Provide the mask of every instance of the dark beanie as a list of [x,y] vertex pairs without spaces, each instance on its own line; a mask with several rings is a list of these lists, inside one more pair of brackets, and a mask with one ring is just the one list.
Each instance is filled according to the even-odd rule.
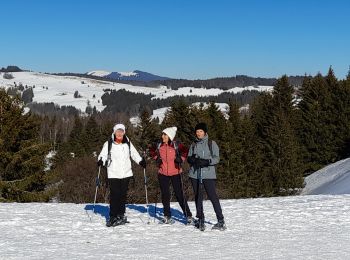
[[207,133],[208,129],[207,125],[204,123],[198,123],[195,127],[195,131],[200,130],[198,129],[205,131],[203,132]]

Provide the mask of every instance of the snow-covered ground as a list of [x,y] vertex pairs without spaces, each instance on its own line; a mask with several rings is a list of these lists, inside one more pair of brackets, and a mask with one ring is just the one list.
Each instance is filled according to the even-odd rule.
[[[83,111],[86,109],[88,102],[99,111],[105,108],[102,104],[101,97],[104,93],[103,89],[113,89],[117,90],[124,89],[131,92],[136,93],[152,94],[154,99],[157,98],[163,99],[169,97],[182,95],[187,96],[193,95],[200,96],[209,96],[218,95],[225,92],[231,92],[238,93],[246,90],[269,91],[274,88],[271,86],[264,86],[240,88],[233,88],[225,91],[220,89],[216,89],[194,88],[186,87],[175,90],[168,89],[165,85],[155,88],[140,86],[134,86],[127,84],[115,83],[106,81],[70,76],[59,76],[35,72],[13,72],[13,79],[5,79],[0,74],[0,87],[13,87],[15,81],[18,86],[20,83],[24,86],[26,85],[30,87],[35,85],[34,91],[34,97],[33,101],[40,103],[47,102],[52,102],[61,106],[65,105],[73,106]],[[108,72],[102,71],[94,71],[95,75],[103,75]],[[76,90],[82,96],[79,98],[73,98]]]
[[97,71],[93,71],[86,73],[89,75],[100,77],[103,77],[109,75],[111,72],[106,71],[102,70],[95,70]]
[[[225,200],[221,201],[227,227],[227,231],[214,231],[210,228],[217,221],[210,201],[204,201],[207,230],[203,232],[184,224],[184,218],[177,203],[172,203],[172,215],[175,220],[173,225],[158,225],[158,218],[162,217],[162,209],[159,203],[155,214],[154,204],[150,204],[148,212],[145,204],[131,204],[127,206],[128,225],[111,228],[106,228],[105,223],[109,213],[108,205],[97,204],[93,213],[93,204],[38,203],[0,203],[0,259],[174,259],[319,259],[350,259],[350,194],[340,195],[315,195],[253,199]],[[349,193],[349,176],[350,158],[332,164],[309,176],[303,194],[314,193]],[[190,202],[190,209],[195,213],[194,203]]]
[[350,194],[350,158],[345,159],[329,165],[312,174],[305,178],[305,187],[301,194],[305,195],[327,194]]
[[[348,259],[350,255],[350,195],[319,195],[256,199],[228,200],[222,201],[223,210],[227,225],[227,231],[211,231],[211,225],[216,221],[210,201],[204,203],[207,220],[207,230],[203,232],[197,230],[192,226],[185,226],[177,204],[172,203],[173,215],[176,220],[174,225],[160,225],[151,217],[151,224],[146,224],[149,219],[144,205],[128,205],[127,214],[130,223],[120,227],[106,228],[105,223],[108,210],[107,205],[97,205],[96,214],[92,214],[92,205],[78,204],[34,203],[27,204],[9,203],[0,204],[0,259],[164,259],[333,259]],[[153,216],[154,208],[153,204],[149,209]],[[194,204],[190,202],[190,208],[194,211]]]
[[[118,90],[123,89],[135,93],[143,93],[147,94],[151,93],[157,96],[162,94],[166,89],[165,85],[158,88],[152,88],[140,86],[134,86],[127,84],[115,83],[106,81],[70,76],[59,76],[41,73],[31,72],[17,72],[12,74],[14,78],[12,79],[4,79],[0,75],[0,87],[4,87],[6,88],[14,86],[14,81],[18,86],[21,82],[23,86],[27,85],[28,87],[35,85],[34,91],[34,102],[42,103],[47,102],[52,102],[61,106],[73,106],[83,111],[84,112],[89,101],[92,107],[96,106],[96,110],[100,111],[105,108],[102,104],[101,97],[104,93],[104,89],[113,89]],[[82,96],[79,98],[73,98],[76,90]]]
[[[154,119],[158,118],[161,124],[165,117],[165,115],[171,107],[164,107],[162,108],[161,108],[153,110],[152,119]],[[226,118],[229,108],[229,107],[227,103],[215,103],[216,105],[219,109],[224,115]],[[131,117],[130,119],[130,123],[135,126],[139,125],[140,119],[137,115],[136,117]],[[197,102],[192,104],[194,106],[198,106],[202,103],[198,102]],[[208,107],[209,103],[203,103],[204,107],[204,108]],[[241,107],[244,108],[246,107]]]
[[159,123],[160,123],[164,120],[166,112],[171,108],[169,107],[163,107],[165,108],[161,108],[153,110],[152,120],[153,119],[157,118],[159,119]]

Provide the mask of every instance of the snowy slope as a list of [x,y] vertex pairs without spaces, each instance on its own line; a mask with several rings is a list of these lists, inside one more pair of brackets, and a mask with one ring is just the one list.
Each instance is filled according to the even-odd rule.
[[[172,225],[159,225],[151,220],[151,224],[145,224],[149,219],[144,205],[128,205],[127,214],[130,224],[113,228],[105,228],[105,218],[108,214],[108,205],[97,205],[96,214],[91,213],[92,205],[76,204],[54,204],[34,203],[22,204],[14,203],[0,204],[0,259],[12,260],[17,259],[118,259],[260,259],[350,259],[350,196],[303,196],[221,201],[228,228],[226,231],[210,231],[212,224],[207,223],[207,230],[202,232],[183,224],[177,204],[172,204],[173,215],[177,221]],[[210,202],[206,201],[204,205],[207,219],[211,223],[216,222]],[[194,203],[190,203],[190,208],[194,210]],[[153,204],[149,209],[154,212]]]
[[[59,76],[41,73],[31,72],[19,72],[13,73],[14,79],[8,80],[0,76],[0,87],[4,87],[6,88],[14,86],[14,81],[18,86],[20,82],[24,85],[32,86],[35,85],[34,92],[34,102],[42,103],[45,102],[53,102],[59,105],[73,106],[84,111],[87,106],[88,100],[92,107],[96,106],[96,109],[100,111],[105,108],[102,104],[101,97],[104,93],[103,89],[113,89],[117,90],[122,89],[135,93],[143,93],[147,94],[151,93],[157,96],[162,94],[167,87],[161,86],[158,88],[153,88],[138,86],[134,86],[127,84],[115,83],[99,80],[69,76]],[[74,92],[78,91],[82,98],[74,98]]]
[[[236,93],[244,91],[246,89],[253,89],[259,91],[269,91],[274,88],[271,86],[265,86],[241,88],[235,88],[227,90],[198,88],[191,88],[187,87],[176,90],[169,89],[165,86],[160,86],[156,88],[109,82],[100,80],[96,80],[88,78],[83,78],[71,76],[59,76],[34,72],[13,72],[14,79],[4,79],[0,74],[0,87],[4,87],[6,88],[14,86],[14,81],[18,86],[20,82],[24,85],[32,86],[35,85],[34,92],[34,101],[39,103],[48,102],[53,102],[61,106],[64,105],[70,105],[84,111],[89,101],[92,107],[96,106],[96,109],[100,111],[105,108],[102,104],[101,97],[104,93],[103,89],[116,89],[114,90],[124,89],[131,92],[136,93],[152,94],[154,99],[157,98],[163,99],[169,97],[181,95],[188,96],[207,96],[218,95],[225,92],[232,92]],[[74,92],[78,91],[82,98],[74,98]],[[101,71],[96,71],[94,72],[102,74],[107,72]]]
[[[162,108],[161,108],[153,110],[152,119],[156,119],[158,118],[160,124],[164,120],[166,112],[171,108],[169,107],[164,107]],[[225,117],[229,117],[227,115],[229,108],[228,104],[226,103],[215,103],[218,107],[220,111],[224,114]],[[137,116],[135,117],[131,117],[129,121],[133,126],[137,126],[140,122],[140,118]],[[193,103],[192,106],[198,106],[202,103],[199,102],[195,102],[197,103]],[[204,107],[203,105],[204,108],[208,107],[209,103],[203,103]],[[244,109],[245,109],[245,107],[241,107]]]
[[95,70],[97,71],[92,71],[87,73],[87,75],[95,76],[99,77],[103,77],[109,75],[111,72],[100,70]]
[[350,158],[348,158],[329,165],[310,175],[305,178],[306,185],[301,194],[303,195],[316,194],[350,194]]

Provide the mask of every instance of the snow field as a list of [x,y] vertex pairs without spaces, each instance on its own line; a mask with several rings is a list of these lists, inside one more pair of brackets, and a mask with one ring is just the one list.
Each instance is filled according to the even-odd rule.
[[[214,231],[209,229],[216,221],[212,206],[208,200],[204,204],[207,222],[207,230],[203,232],[197,230],[192,226],[184,225],[177,203],[172,203],[173,215],[176,221],[174,225],[161,225],[151,219],[151,224],[146,224],[149,218],[144,205],[128,205],[127,213],[129,224],[112,228],[105,227],[106,216],[108,215],[108,205],[97,205],[96,214],[92,214],[92,204],[50,204],[38,203],[22,204],[14,203],[0,204],[0,259],[118,259],[122,258],[135,259],[333,259],[348,259],[350,252],[350,195],[318,195],[316,196],[303,196],[233,200],[223,200],[222,205],[227,227],[227,231]],[[194,203],[190,201],[190,208],[194,214]],[[154,212],[154,205],[150,204],[150,213]]]

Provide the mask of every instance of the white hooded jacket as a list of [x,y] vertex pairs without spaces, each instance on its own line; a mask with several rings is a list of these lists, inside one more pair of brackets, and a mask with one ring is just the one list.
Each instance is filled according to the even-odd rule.
[[[130,152],[129,149],[129,145],[126,143],[117,144],[117,143],[113,141],[112,144],[110,153],[111,155],[111,161],[107,166],[107,170],[108,178],[115,178],[120,179],[129,177],[133,176],[130,157],[137,163],[139,164],[142,159],[141,157],[131,142],[130,143]],[[102,150],[98,157],[99,160],[101,158],[104,163],[108,160],[108,141],[106,141],[103,146]],[[112,135],[113,140],[115,135]]]

